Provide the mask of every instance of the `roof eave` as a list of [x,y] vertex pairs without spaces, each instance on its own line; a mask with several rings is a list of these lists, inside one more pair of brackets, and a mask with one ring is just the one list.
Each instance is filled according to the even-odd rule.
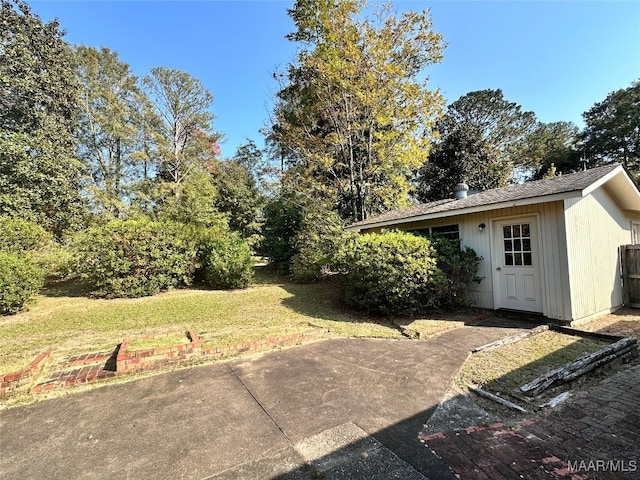
[[351,225],[344,228],[348,231],[358,231],[391,226],[401,224],[432,220],[449,217],[469,214],[520,206],[560,201],[571,198],[584,196],[584,191],[577,190],[569,192],[520,199],[470,207],[443,211],[426,214],[400,218],[396,219],[371,223],[363,225]]
[[606,186],[608,191],[622,208],[627,211],[636,213],[640,213],[640,191],[628,173],[621,164],[606,175],[583,190],[583,196],[585,196],[602,186]]

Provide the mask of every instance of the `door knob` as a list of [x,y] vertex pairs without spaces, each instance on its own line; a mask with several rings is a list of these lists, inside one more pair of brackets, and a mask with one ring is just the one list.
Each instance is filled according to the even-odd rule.
[[501,267],[497,267],[496,270],[497,271],[501,271]]

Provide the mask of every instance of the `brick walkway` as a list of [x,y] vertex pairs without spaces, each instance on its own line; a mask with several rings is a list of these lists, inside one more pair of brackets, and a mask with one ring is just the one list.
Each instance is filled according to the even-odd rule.
[[582,392],[568,404],[538,415],[512,428],[499,424],[431,435],[423,437],[427,446],[445,461],[456,475],[463,480],[544,479],[571,479],[576,480],[599,479],[640,479],[640,365],[635,365],[616,373],[589,392]]

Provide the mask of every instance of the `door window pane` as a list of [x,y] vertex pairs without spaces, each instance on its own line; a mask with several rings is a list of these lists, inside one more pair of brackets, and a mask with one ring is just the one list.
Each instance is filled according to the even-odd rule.
[[532,266],[533,255],[530,234],[530,224],[525,223],[521,224],[503,225],[504,260],[505,266]]
[[520,253],[514,253],[514,263],[517,267],[518,266],[522,265],[522,254]]

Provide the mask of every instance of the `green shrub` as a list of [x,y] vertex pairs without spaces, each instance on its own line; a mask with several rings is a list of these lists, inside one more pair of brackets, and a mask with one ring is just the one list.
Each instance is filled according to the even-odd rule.
[[79,272],[94,284],[94,295],[104,297],[138,297],[154,294],[169,288],[191,284],[197,265],[197,240],[192,234],[192,229],[182,224],[167,222],[163,223],[144,220],[131,220],[127,221],[114,221],[102,226],[91,228],[77,237],[75,244]]
[[251,253],[248,244],[236,232],[230,232],[225,235],[210,236],[200,247],[202,252],[201,261],[205,280],[211,287],[220,289],[237,288],[243,288],[249,285],[253,275]]
[[266,256],[276,267],[280,273],[289,273],[293,257],[299,252],[295,239],[301,227],[303,218],[303,208],[293,199],[281,195],[269,202],[264,208],[265,222],[263,228],[263,237],[260,253]]
[[43,285],[44,277],[42,270],[28,260],[20,257],[16,254],[0,251],[0,314],[10,314],[19,312],[35,295]]
[[62,277],[67,275],[73,263],[73,257],[67,249],[55,241],[52,235],[37,224],[18,218],[3,216],[0,220],[0,251],[18,254],[20,256],[27,259],[43,270],[46,276],[55,276]]
[[445,306],[462,306],[471,304],[470,293],[473,285],[478,283],[483,279],[477,275],[481,258],[477,256],[474,250],[468,247],[460,249],[460,240],[453,240],[438,236],[434,236],[431,241],[436,251],[437,266],[445,275],[447,281],[438,284],[435,293],[439,304]]
[[294,243],[297,251],[291,262],[291,271],[295,280],[302,282],[309,282],[318,280],[325,272],[333,270],[336,251],[355,234],[344,231],[342,222],[336,212],[319,209],[307,210]]
[[338,262],[343,274],[343,298],[347,303],[365,311],[386,314],[417,313],[435,305],[438,299],[433,293],[445,280],[444,273],[436,266],[436,253],[429,239],[402,232],[393,231],[376,234],[365,234],[357,237],[343,245],[338,256]]

